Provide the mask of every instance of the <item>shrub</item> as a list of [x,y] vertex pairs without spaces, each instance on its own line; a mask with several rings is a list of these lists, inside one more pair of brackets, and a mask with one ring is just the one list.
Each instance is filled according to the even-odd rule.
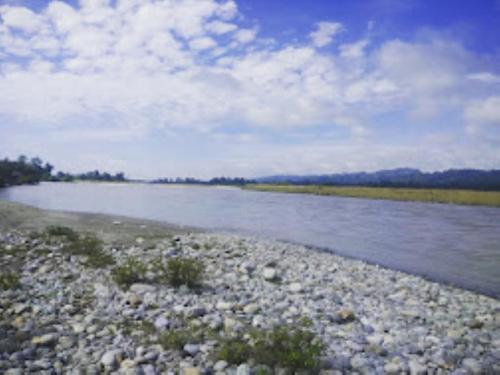
[[217,359],[226,361],[230,364],[234,364],[236,365],[247,362],[250,357],[252,353],[252,349],[250,345],[241,338],[230,338],[223,341],[222,342],[219,349],[217,353]]
[[84,256],[88,257],[84,265],[95,268],[102,268],[114,264],[114,260],[112,256],[103,251],[103,242],[94,235],[85,235],[83,236],[79,236],[75,239],[70,240],[65,246],[65,250],[74,255]]
[[281,326],[269,331],[254,331],[252,334],[253,339],[252,352],[253,359],[258,363],[264,364],[273,367],[278,366],[290,369],[294,371],[301,370],[312,370],[318,367],[320,356],[324,349],[323,344],[318,340],[312,332],[285,326]]
[[157,280],[160,282],[166,283],[174,287],[180,287],[181,285],[185,285],[190,288],[200,287],[203,278],[204,268],[203,264],[201,262],[194,259],[186,258],[173,258],[168,260],[166,264],[160,261],[156,262],[155,267],[157,274]]
[[186,329],[179,329],[177,330],[169,331],[161,334],[158,341],[161,346],[166,350],[179,350],[179,351],[183,350],[184,346],[189,343],[196,343],[197,340],[194,340],[192,336],[190,331]]
[[73,241],[78,240],[78,233],[71,228],[63,226],[53,225],[46,227],[46,233],[50,236],[54,236],[58,237],[62,236],[67,238],[69,240]]
[[145,275],[147,270],[145,265],[137,259],[130,256],[124,263],[118,266],[113,269],[111,274],[112,278],[119,287],[123,289],[128,289],[132,284],[145,280]]
[[18,288],[20,286],[19,277],[16,273],[10,272],[6,272],[8,273],[0,273],[0,290],[5,290]]
[[215,334],[213,330],[205,324],[203,324],[196,326],[190,326],[173,330],[160,334],[158,342],[165,350],[182,350],[186,344],[199,344],[209,339],[215,338]]

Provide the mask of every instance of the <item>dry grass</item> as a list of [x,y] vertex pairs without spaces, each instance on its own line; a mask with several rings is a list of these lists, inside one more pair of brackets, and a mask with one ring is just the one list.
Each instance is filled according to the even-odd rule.
[[260,191],[291,193],[297,193],[321,195],[330,195],[348,197],[395,200],[402,201],[415,201],[456,204],[469,205],[500,206],[500,192],[473,191],[469,190],[437,189],[420,189],[396,188],[356,187],[323,186],[321,185],[285,185],[263,184],[254,184],[250,185],[246,185],[245,189]]

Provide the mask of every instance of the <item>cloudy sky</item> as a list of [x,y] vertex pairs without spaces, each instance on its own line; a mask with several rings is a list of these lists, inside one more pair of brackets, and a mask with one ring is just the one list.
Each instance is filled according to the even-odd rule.
[[500,0],[439,0],[85,0],[75,1],[0,0],[0,156],[37,155],[62,169],[77,172],[98,168],[139,178],[189,176],[205,178],[220,175],[250,177],[286,173],[302,174],[373,170],[407,166],[430,170],[470,167],[500,169]]

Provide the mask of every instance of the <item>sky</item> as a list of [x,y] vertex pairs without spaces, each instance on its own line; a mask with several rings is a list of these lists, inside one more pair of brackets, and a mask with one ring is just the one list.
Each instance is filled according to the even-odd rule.
[[500,169],[500,0],[103,0],[50,1],[46,0],[0,0],[0,157],[37,156],[55,165],[57,170],[80,172],[97,169],[113,172],[123,171],[131,178],[241,176],[249,178],[277,174],[310,174],[367,171],[411,166],[426,171],[460,168]]

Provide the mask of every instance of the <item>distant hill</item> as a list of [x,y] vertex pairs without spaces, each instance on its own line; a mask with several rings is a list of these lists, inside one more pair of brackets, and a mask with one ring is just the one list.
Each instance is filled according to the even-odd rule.
[[495,190],[500,191],[500,170],[453,169],[440,172],[425,173],[417,169],[407,168],[397,168],[399,169],[384,170],[368,173],[366,172],[299,176],[301,175],[280,175],[264,177],[255,179],[259,183],[272,184],[323,185],[352,186],[389,187],[428,188],[457,189],[490,190]]

